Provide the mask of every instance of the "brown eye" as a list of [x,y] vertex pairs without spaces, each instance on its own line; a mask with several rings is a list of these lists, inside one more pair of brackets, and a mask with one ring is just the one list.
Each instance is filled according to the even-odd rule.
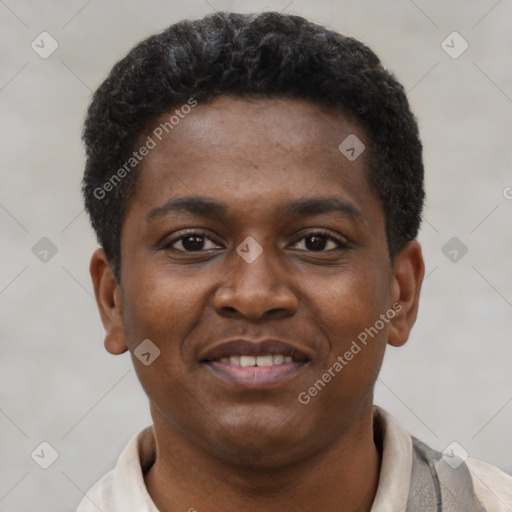
[[205,242],[205,237],[198,235],[193,235],[191,236],[185,237],[181,239],[181,243],[183,248],[187,251],[197,251],[203,249]]
[[320,235],[312,235],[305,238],[306,242],[305,245],[308,250],[319,251],[324,250],[326,245],[328,241],[327,237]]
[[321,252],[326,252],[332,250],[341,249],[346,247],[346,244],[329,233],[319,232],[315,232],[304,237],[294,244],[295,245],[302,244],[306,251]]
[[204,234],[200,233],[191,233],[172,240],[165,246],[165,249],[173,249],[180,252],[197,252],[210,249],[219,248],[219,246]]

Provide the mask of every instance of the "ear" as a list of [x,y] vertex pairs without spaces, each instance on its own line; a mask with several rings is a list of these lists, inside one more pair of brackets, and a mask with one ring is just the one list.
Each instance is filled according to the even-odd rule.
[[123,308],[121,290],[113,271],[112,266],[107,257],[103,249],[99,248],[93,253],[90,264],[90,272],[92,280],[97,304],[103,325],[105,329],[105,339],[104,344],[107,351],[115,355],[122,354],[128,350],[122,322],[123,312]]
[[388,343],[393,346],[402,346],[408,339],[411,330],[416,320],[418,311],[421,286],[424,277],[425,267],[420,244],[415,239],[406,245],[396,257],[393,265],[394,273],[392,280],[392,289],[391,293],[393,308],[396,313],[390,322],[390,329],[388,335]]

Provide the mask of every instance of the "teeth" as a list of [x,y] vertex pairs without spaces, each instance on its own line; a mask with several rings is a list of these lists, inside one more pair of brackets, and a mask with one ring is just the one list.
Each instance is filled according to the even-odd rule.
[[222,357],[219,362],[228,363],[232,365],[244,367],[257,366],[262,367],[266,366],[279,365],[285,363],[293,363],[293,358],[290,356],[285,356],[281,354],[271,355],[270,353],[257,356],[239,355],[233,355],[229,357]]
[[273,364],[273,360],[272,355],[262,355],[256,357],[256,365],[259,366],[270,366]]
[[282,355],[273,355],[272,358],[272,363],[275,364],[282,364],[284,361],[284,356]]
[[247,356],[244,355],[240,356],[240,366],[245,367],[251,366],[255,366],[256,362],[256,357],[252,356]]

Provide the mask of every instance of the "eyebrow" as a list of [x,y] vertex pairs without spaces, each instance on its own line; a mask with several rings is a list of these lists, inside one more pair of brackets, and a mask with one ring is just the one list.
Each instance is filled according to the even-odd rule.
[[357,220],[363,217],[362,213],[351,203],[343,199],[336,197],[320,197],[318,198],[304,198],[293,201],[289,204],[286,210],[286,214],[294,214],[302,216],[315,215],[326,213],[336,212]]
[[[302,198],[291,202],[286,205],[284,212],[287,215],[291,215],[308,216],[334,212],[340,213],[355,220],[362,219],[363,215],[353,204],[343,199],[336,197],[320,197],[316,198]],[[196,214],[208,217],[221,217],[227,213],[229,209],[228,205],[205,197],[181,197],[177,198],[172,198],[162,205],[151,210],[146,216],[146,222],[150,222],[153,218],[173,212],[183,212]]]
[[178,198],[172,198],[162,205],[151,210],[146,216],[146,222],[150,221],[155,217],[164,215],[173,212],[186,212],[201,215],[206,217],[209,216],[219,217],[227,213],[228,209],[227,205],[205,197],[180,197]]

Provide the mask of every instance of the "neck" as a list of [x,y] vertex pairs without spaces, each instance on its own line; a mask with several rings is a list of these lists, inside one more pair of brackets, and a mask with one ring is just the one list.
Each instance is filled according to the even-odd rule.
[[154,417],[157,449],[157,460],[145,476],[146,487],[155,504],[161,512],[172,512],[178,510],[209,512],[221,510],[228,512],[243,510],[248,511],[283,512],[301,510],[320,510],[327,512],[343,510],[349,512],[369,512],[377,489],[380,466],[380,448],[373,432],[373,412],[371,408],[353,423],[350,430],[318,452],[307,458],[280,468],[268,469],[257,469],[232,465],[211,456],[179,436],[163,422]]

